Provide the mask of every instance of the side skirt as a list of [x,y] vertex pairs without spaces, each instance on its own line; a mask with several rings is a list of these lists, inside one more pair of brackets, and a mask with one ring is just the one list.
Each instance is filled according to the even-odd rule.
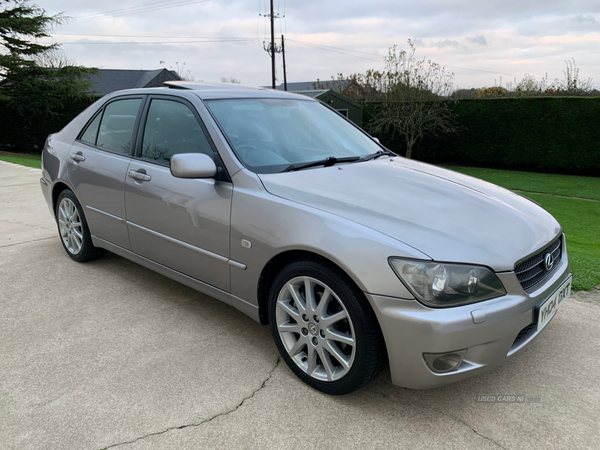
[[122,257],[132,261],[189,287],[233,306],[260,324],[258,307],[246,301],[220,289],[167,267],[100,238],[92,236],[93,245],[105,249]]

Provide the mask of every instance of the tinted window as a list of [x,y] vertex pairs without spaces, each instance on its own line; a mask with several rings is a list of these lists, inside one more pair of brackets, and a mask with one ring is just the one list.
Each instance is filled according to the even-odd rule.
[[81,140],[92,145],[96,145],[96,140],[97,138],[100,121],[102,117],[102,113],[99,113],[90,124],[85,131],[81,137]]
[[142,99],[127,99],[113,102],[107,105],[103,115],[99,133],[97,139],[97,146],[112,152],[129,155],[133,131],[135,122]]
[[202,128],[189,107],[176,101],[153,99],[148,112],[144,133],[141,158],[147,160],[167,164],[173,155],[183,153],[204,153],[214,158],[213,151]]

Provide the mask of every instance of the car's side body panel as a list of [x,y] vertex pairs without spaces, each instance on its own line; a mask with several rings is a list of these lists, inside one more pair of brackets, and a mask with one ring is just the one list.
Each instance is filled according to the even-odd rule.
[[68,155],[78,154],[86,159],[82,161],[74,161],[69,158],[67,164],[68,179],[72,188],[84,209],[89,228],[92,234],[126,249],[130,249],[130,244],[126,221],[124,191],[124,184],[131,157],[110,153],[90,146],[82,142],[75,141]]
[[[293,250],[303,250],[325,257],[343,269],[363,291],[410,299],[414,298],[390,269],[387,262],[391,248],[395,254],[410,258],[429,259],[426,255],[411,247],[376,231],[334,215],[266,193],[257,175],[243,169],[233,179],[235,186],[232,208],[231,235],[231,258],[246,265],[246,270],[232,269],[231,293],[258,307],[257,286],[261,271],[273,257],[283,252]],[[242,246],[242,239],[251,242],[251,248]]]
[[[109,251],[143,266],[158,273],[214,298],[228,304],[231,304],[231,295],[227,292],[176,271],[168,267],[108,242],[96,237],[92,237],[94,246],[107,249]],[[249,315],[258,321],[258,315],[256,311],[255,318],[250,312]]]
[[134,159],[130,164],[129,171],[142,171],[152,178],[148,181],[137,181],[127,176],[125,198],[128,228],[133,252],[192,277],[226,291],[230,290],[229,257],[229,228],[232,192],[232,184],[211,179],[182,179],[173,177],[168,167]]

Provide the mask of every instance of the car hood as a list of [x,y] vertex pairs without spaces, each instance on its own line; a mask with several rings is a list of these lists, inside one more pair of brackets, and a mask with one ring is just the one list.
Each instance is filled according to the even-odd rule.
[[267,191],[275,195],[337,215],[383,233],[417,249],[436,261],[457,262],[486,265],[497,271],[511,271],[517,261],[533,253],[561,233],[561,226],[549,213],[533,202],[515,193],[475,178],[437,167],[399,157],[277,174],[259,174]]

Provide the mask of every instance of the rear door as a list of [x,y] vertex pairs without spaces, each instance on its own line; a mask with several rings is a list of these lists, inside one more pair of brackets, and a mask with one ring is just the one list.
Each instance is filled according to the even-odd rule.
[[[137,254],[225,291],[230,291],[229,252],[229,234],[232,186],[213,144],[193,105],[182,99],[165,95],[155,95],[148,98],[139,133],[140,137],[136,156],[129,165],[125,191],[126,212],[132,249]],[[169,161],[172,155],[180,153],[204,153],[212,157],[221,169],[218,179],[186,179],[176,178],[170,173]]]
[[139,122],[145,96],[126,96],[113,99],[103,106],[82,131],[70,150],[68,162],[68,177],[83,208],[92,235],[127,249],[131,248],[127,229],[125,212],[124,187],[127,170],[132,157],[132,148]]

